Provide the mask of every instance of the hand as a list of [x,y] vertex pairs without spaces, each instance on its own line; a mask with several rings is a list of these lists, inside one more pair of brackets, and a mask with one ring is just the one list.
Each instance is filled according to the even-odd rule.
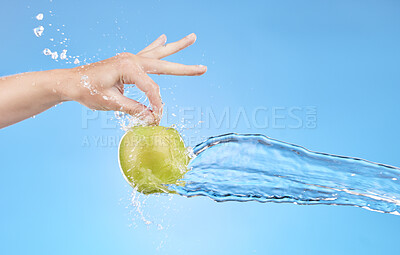
[[[201,75],[205,73],[207,69],[205,66],[197,65],[186,65],[159,60],[181,50],[191,45],[196,41],[196,34],[191,34],[178,41],[165,45],[166,41],[166,36],[162,35],[136,55],[129,53],[122,53],[108,59],[98,62],[70,69],[74,74],[75,79],[66,83],[67,86],[61,87],[61,97],[63,101],[74,100],[94,110],[108,110],[121,111],[138,117],[144,119],[150,124],[158,124],[162,116],[163,104],[161,99],[159,86],[146,74],[186,75],[189,76]],[[144,105],[123,95],[124,91],[124,84],[135,84],[137,88],[144,92],[148,98],[152,108],[151,110]]]
[[[165,45],[166,39],[164,34],[136,55],[129,53],[123,53],[111,58],[98,62],[70,69],[63,69],[26,73],[0,78],[0,128],[8,126],[38,114],[64,101],[74,100],[92,109],[122,111],[131,115],[135,115],[143,119],[149,124],[158,124],[161,118],[163,105],[161,99],[159,87],[147,74],[188,75],[203,75],[208,68],[200,65],[185,65],[159,60],[189,46],[195,42],[196,38],[194,33],[176,42]],[[124,84],[134,84],[145,93],[150,102],[152,109],[124,96]]]

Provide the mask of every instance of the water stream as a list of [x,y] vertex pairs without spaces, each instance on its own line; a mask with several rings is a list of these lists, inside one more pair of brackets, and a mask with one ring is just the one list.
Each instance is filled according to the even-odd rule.
[[206,196],[218,202],[231,201],[286,202],[300,204],[318,204],[355,206],[375,211],[400,215],[400,169],[392,166],[370,162],[362,159],[328,154],[311,151],[299,146],[272,139],[262,135],[248,135],[227,134],[210,138],[195,147],[194,152],[195,156],[189,164],[191,170],[183,177],[186,182],[185,187],[172,185],[169,188],[184,196]]

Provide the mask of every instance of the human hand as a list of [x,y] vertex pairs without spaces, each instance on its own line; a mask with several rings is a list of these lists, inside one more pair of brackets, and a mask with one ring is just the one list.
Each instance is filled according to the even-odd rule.
[[[159,124],[162,116],[163,103],[162,103],[159,86],[146,74],[184,75],[189,76],[203,75],[206,72],[207,68],[201,65],[186,65],[159,60],[173,54],[193,44],[197,36],[193,33],[174,43],[166,44],[166,36],[162,35],[136,55],[129,53],[122,53],[108,59],[94,63],[74,68],[69,70],[73,73],[72,77],[61,90],[61,100],[65,101],[74,100],[94,110],[108,110],[121,111],[140,118],[144,120],[149,124]],[[125,84],[135,84],[137,88],[144,92],[148,98],[152,108],[150,109],[144,105],[123,95]]]

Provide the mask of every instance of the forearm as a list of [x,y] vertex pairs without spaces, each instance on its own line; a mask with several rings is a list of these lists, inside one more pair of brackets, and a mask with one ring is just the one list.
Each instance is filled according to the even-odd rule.
[[65,100],[62,96],[62,91],[68,81],[68,69],[60,69],[58,70],[54,70],[19,74],[11,76],[0,78],[0,128],[8,126],[38,114]]

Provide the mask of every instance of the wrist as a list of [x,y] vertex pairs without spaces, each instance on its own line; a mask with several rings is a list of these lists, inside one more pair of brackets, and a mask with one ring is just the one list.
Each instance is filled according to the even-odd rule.
[[48,84],[47,89],[55,98],[59,103],[73,100],[77,97],[75,96],[79,83],[78,79],[78,75],[74,69],[57,69],[48,71],[50,79],[49,78],[50,83]]

